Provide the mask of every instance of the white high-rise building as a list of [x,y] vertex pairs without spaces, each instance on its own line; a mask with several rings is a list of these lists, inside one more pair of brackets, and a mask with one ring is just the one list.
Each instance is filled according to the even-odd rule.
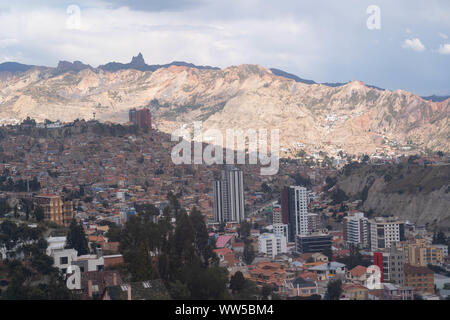
[[346,217],[344,219],[344,240],[350,245],[358,246],[362,248],[367,246],[368,244],[369,231],[368,228],[368,219],[365,217],[363,212],[354,212],[356,213],[351,213]]
[[287,253],[287,240],[285,236],[277,234],[271,233],[264,233],[259,236],[258,241],[258,252],[263,253],[269,256],[273,259],[278,255],[283,253]]
[[294,243],[296,235],[307,235],[310,231],[308,227],[307,196],[307,190],[305,187],[297,186],[291,186],[289,187],[285,187],[282,192],[282,205],[283,223],[287,223],[289,226],[289,241]]
[[216,222],[236,222],[240,223],[244,218],[244,198],[243,175],[243,171],[232,166],[226,165],[224,170],[222,170],[222,175],[221,180],[214,181],[213,187],[214,191],[214,216]]
[[307,189],[304,187],[294,186],[296,187],[290,187],[294,189],[295,199],[295,225],[296,235],[308,235],[309,233],[308,223],[307,200],[308,202],[307,193]]

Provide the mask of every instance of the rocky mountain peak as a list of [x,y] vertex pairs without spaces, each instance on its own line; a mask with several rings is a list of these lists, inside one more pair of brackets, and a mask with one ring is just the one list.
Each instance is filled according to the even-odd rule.
[[140,53],[136,56],[133,56],[133,57],[130,64],[131,66],[140,67],[146,66],[146,64],[144,59],[142,53],[138,52]]
[[62,73],[71,71],[75,71],[77,72],[86,69],[93,69],[90,65],[82,63],[81,61],[76,61],[72,62],[66,61],[59,61],[58,65],[56,69],[56,70],[58,73]]

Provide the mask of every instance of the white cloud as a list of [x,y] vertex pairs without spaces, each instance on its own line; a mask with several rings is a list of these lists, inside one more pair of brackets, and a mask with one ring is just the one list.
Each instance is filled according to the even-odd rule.
[[0,39],[0,48],[5,48],[13,45],[18,43],[18,41],[17,39],[7,38],[5,39]]
[[[423,90],[419,93],[448,90],[450,60],[440,59],[428,61],[425,54],[412,54],[405,59],[403,50],[396,50],[402,45],[411,50],[426,50],[421,40],[415,40],[417,32],[441,40],[433,45],[437,55],[440,43],[449,43],[437,32],[449,30],[449,20],[445,18],[450,9],[450,1],[444,1],[438,8],[425,2],[412,6],[406,1],[378,0],[379,6],[387,9],[383,11],[383,21],[392,21],[392,27],[370,32],[361,24],[369,17],[360,1],[352,0],[345,4],[331,0],[324,0],[322,5],[292,0],[284,0],[279,3],[260,0],[231,0],[227,1],[193,0],[168,0],[161,3],[154,0],[125,1],[107,0],[79,0],[75,1],[47,0],[41,1],[22,0],[8,3],[8,9],[2,11],[0,3],[0,59],[13,58],[21,63],[54,66],[61,60],[79,60],[94,66],[112,61],[127,62],[140,51],[148,64],[164,64],[178,59],[196,64],[223,67],[239,64],[249,63],[278,68],[318,82],[343,82],[353,78],[387,88],[404,88],[410,90]],[[67,29],[66,25],[71,15],[67,13],[67,4],[76,3],[81,8],[80,28]],[[410,68],[427,63],[426,72],[419,68]],[[399,72],[382,72],[383,68],[394,68]],[[421,36],[424,43],[432,43],[432,39]],[[374,64],[372,68],[367,68],[367,64]]]
[[403,48],[410,49],[415,51],[420,52],[424,51],[426,49],[425,47],[420,40],[421,39],[415,38],[411,39],[407,39],[403,42],[402,46]]
[[[321,46],[315,31],[310,24],[300,19],[275,17],[270,19],[256,17],[229,21],[211,20],[199,20],[196,16],[175,12],[150,12],[132,11],[127,8],[109,9],[82,9],[79,30],[66,29],[66,23],[69,16],[64,10],[49,9],[43,10],[19,11],[4,15],[0,22],[0,48],[26,45],[27,55],[38,63],[46,64],[39,59],[51,60],[55,66],[58,60],[81,60],[92,65],[102,64],[113,60],[123,62],[127,62],[141,50],[148,64],[165,63],[175,60],[182,60],[198,64],[205,64],[223,67],[236,64],[249,63],[256,63],[271,67],[273,58],[283,53],[291,55],[282,63],[287,63],[297,60],[300,66],[308,67],[316,58]],[[46,57],[40,57],[36,52],[45,52]]]
[[446,44],[441,44],[438,51],[439,53],[445,55],[449,55],[450,53],[450,43]]
[[446,40],[447,38],[448,40],[448,36],[445,34],[441,32],[438,33],[441,38]]

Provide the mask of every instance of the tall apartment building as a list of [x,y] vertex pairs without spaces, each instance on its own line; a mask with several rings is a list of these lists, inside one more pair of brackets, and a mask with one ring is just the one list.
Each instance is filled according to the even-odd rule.
[[434,294],[434,272],[426,267],[420,266],[413,266],[406,264],[404,269],[405,285],[412,287],[416,291],[423,293]]
[[144,130],[148,132],[149,131],[151,130],[151,114],[148,108],[138,109],[134,108],[129,110],[129,122],[133,123],[135,125],[139,128]]
[[286,224],[279,223],[275,223],[274,225],[273,223],[273,233],[276,234],[281,235],[287,238],[285,239],[288,239],[289,234],[288,225]]
[[398,218],[392,217],[385,218],[383,217],[377,217],[368,221],[369,227],[368,226],[369,234],[369,242],[371,251],[373,252],[388,248],[396,244],[405,239],[404,222],[397,219]]
[[282,216],[281,206],[277,204],[275,205],[273,205],[272,214],[273,220],[272,218],[272,223],[274,224],[283,223]]
[[363,212],[350,213],[350,214],[344,218],[343,228],[343,232],[344,240],[349,245],[355,246],[361,248],[367,247],[368,243],[369,234],[368,227],[368,219],[365,217]]
[[289,187],[285,187],[282,192],[282,219],[284,224],[288,224],[289,228],[289,242],[294,242],[297,235],[306,235],[309,233],[308,226],[307,197],[307,189],[303,187],[297,186],[291,186]]
[[214,216],[216,222],[235,222],[240,223],[244,218],[244,198],[243,175],[242,170],[227,164],[221,173],[221,180],[214,181],[213,187],[214,193]]
[[403,251],[398,250],[395,246],[390,248],[383,251],[374,252],[374,265],[376,265],[380,268],[381,274],[381,282],[388,282],[395,283],[399,285],[404,285],[404,263],[405,265],[404,255]]
[[68,226],[73,218],[73,206],[71,201],[64,202],[62,198],[58,195],[46,194],[42,194],[35,197],[35,204],[43,208],[44,212],[44,219],[55,223],[61,225]]
[[287,253],[287,241],[285,236],[277,234],[269,233],[263,233],[258,238],[258,252],[263,253],[269,256],[273,259],[278,255],[283,253]]
[[444,258],[444,253],[442,248],[438,246],[431,245],[424,239],[416,239],[415,243],[408,243],[403,246],[403,250],[405,253],[405,261],[409,264],[415,266],[427,266],[428,264],[437,265],[442,265]]

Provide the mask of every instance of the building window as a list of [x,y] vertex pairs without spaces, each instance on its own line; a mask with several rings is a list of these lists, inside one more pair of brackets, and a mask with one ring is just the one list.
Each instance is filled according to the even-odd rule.
[[68,257],[60,257],[60,263],[61,265],[68,264]]

